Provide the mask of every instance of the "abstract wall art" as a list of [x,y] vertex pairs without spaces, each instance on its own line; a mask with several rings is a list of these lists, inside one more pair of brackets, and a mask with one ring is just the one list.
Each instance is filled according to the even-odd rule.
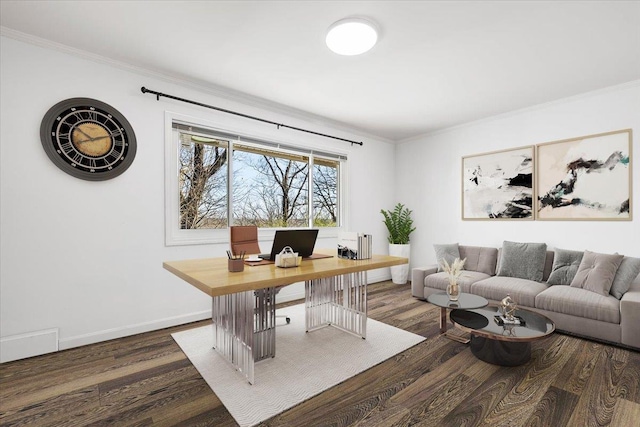
[[534,146],[518,148],[462,157],[462,220],[479,220],[483,219],[506,220],[512,219],[527,220],[534,220],[533,197]]
[[618,131],[546,143],[537,145],[536,161],[537,165],[537,199],[536,204],[537,218],[541,220],[632,220],[631,185],[631,164],[632,134],[631,129]]

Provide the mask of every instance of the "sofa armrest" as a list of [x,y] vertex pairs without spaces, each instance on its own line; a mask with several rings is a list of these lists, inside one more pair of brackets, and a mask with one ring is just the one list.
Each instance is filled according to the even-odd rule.
[[425,299],[424,290],[424,281],[427,276],[436,273],[439,267],[435,264],[424,267],[413,268],[411,277],[412,295],[417,298]]
[[621,323],[621,340],[622,344],[634,347],[640,349],[640,330],[637,325],[640,325],[640,277],[634,281],[630,289],[630,290],[625,293],[620,301]]

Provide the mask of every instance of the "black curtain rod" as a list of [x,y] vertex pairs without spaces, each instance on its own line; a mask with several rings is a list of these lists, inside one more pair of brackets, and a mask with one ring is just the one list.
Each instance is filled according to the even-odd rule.
[[355,141],[325,134],[296,127],[291,126],[248,115],[205,104],[198,102],[155,91],[142,87],[141,89],[142,93],[150,93],[155,95],[159,102],[160,96],[184,102],[203,107],[246,118],[277,126],[278,129],[282,127],[312,134],[324,137],[343,141],[362,146],[362,142]]

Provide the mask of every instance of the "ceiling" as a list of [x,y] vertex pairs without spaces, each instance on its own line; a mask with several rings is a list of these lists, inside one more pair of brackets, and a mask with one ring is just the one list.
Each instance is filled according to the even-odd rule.
[[[0,24],[12,35],[23,33],[216,90],[224,88],[231,94],[245,96],[278,109],[284,107],[329,120],[394,142],[464,123],[640,79],[640,2],[588,1],[469,1],[465,2],[397,1],[228,1],[41,1],[0,1]],[[377,45],[366,54],[353,57],[338,56],[325,48],[324,35],[331,23],[349,16],[362,16],[376,22],[382,31]]]

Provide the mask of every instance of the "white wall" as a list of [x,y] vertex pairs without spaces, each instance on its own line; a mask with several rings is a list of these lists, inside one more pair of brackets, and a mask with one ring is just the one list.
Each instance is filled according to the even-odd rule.
[[[466,155],[627,128],[634,129],[634,152],[639,154],[640,82],[490,119],[401,143],[398,147],[377,139],[333,127],[317,120],[310,120],[213,95],[188,84],[38,46],[2,36],[0,40],[0,345],[0,360],[8,360],[4,349],[23,342],[27,355],[45,352],[57,341],[62,349],[205,318],[210,314],[210,298],[161,268],[164,260],[224,256],[227,244],[164,247],[164,114],[167,110],[216,122],[221,127],[238,128],[291,142],[349,152],[348,228],[374,234],[374,252],[387,253],[386,232],[378,210],[403,202],[413,211],[417,230],[412,236],[412,266],[435,262],[432,244],[449,242],[500,247],[503,240],[546,242],[552,248],[586,249],[640,256],[638,208],[635,202],[634,222],[514,222],[464,221],[460,220],[460,158]],[[39,127],[45,112],[55,103],[71,97],[93,97],[114,106],[130,120],[138,139],[138,153],[132,166],[121,176],[105,182],[82,181],[65,174],[50,162],[40,144]],[[293,125],[364,142],[362,147],[286,130],[189,105],[141,94],[141,86]],[[633,159],[634,178],[633,201],[640,200],[636,154]],[[386,269],[369,275],[374,281],[389,278]],[[335,247],[335,239],[323,239],[317,246]],[[291,288],[289,296],[298,296],[301,289]]]
[[[148,73],[127,69],[3,36],[0,40],[1,137],[0,142],[0,317],[2,349],[23,337],[38,338],[38,331],[58,331],[60,349],[91,343],[204,318],[210,316],[210,298],[163,269],[162,262],[168,260],[224,256],[228,244],[164,247],[164,114],[167,110],[216,122],[222,129],[226,126],[301,144],[309,144],[349,153],[349,177],[348,220],[352,230],[371,232],[374,236],[374,252],[387,253],[386,232],[378,211],[394,205],[394,145],[331,126],[317,120],[308,120],[212,95],[194,87]],[[45,112],[58,101],[74,97],[96,98],[115,107],[131,122],[137,137],[138,151],[132,166],[121,176],[104,182],[88,182],[71,177],[60,170],[48,159],[40,143],[39,128]],[[365,142],[361,147],[255,122],[195,106],[141,94],[141,86],[291,125]],[[335,238],[317,242],[317,247],[335,247]],[[387,279],[389,270],[370,273],[370,278]]]
[[[413,139],[398,145],[396,155],[396,168],[399,199],[413,209],[417,231],[412,234],[412,267],[435,263],[433,243],[455,243],[500,247],[504,240],[528,242],[546,242],[549,248],[559,247],[564,249],[589,250],[608,253],[618,252],[630,256],[640,256],[640,179],[640,87],[640,81],[627,84],[461,126],[439,133]],[[633,174],[633,221],[461,221],[461,157],[474,154],[618,130],[633,128],[632,170]]]

